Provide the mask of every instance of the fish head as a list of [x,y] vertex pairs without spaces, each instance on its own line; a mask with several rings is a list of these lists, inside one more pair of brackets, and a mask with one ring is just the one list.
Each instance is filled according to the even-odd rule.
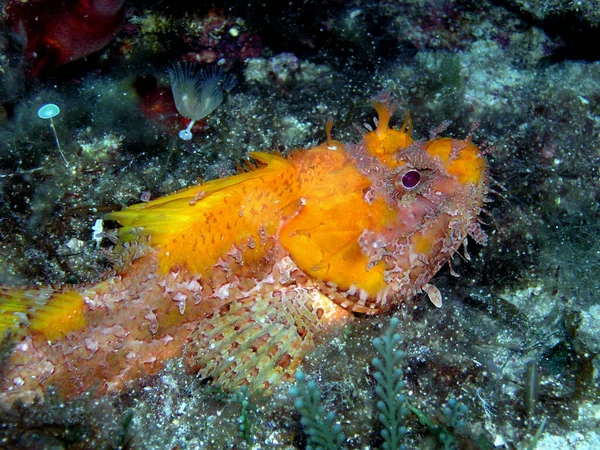
[[[486,244],[487,236],[480,226],[478,218],[488,194],[488,168],[483,152],[469,139],[435,137],[415,141],[412,137],[412,123],[409,114],[400,129],[389,128],[389,122],[395,106],[373,101],[379,116],[377,128],[366,134],[358,144],[347,144],[345,148],[357,172],[368,180],[362,187],[361,196],[351,197],[345,189],[343,197],[331,195],[312,208],[315,212],[310,219],[329,217],[336,220],[317,222],[325,225],[312,229],[312,242],[303,242],[302,251],[311,263],[309,273],[327,283],[327,294],[342,306],[355,312],[373,314],[389,309],[424,291],[439,305],[442,298],[434,299],[436,289],[428,283],[470,237],[480,244]],[[298,217],[309,217],[307,210]],[[302,224],[308,228],[308,219]]]

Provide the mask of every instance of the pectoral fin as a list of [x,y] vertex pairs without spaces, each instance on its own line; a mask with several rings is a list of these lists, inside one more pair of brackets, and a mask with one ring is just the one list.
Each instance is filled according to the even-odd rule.
[[191,369],[227,390],[232,390],[247,384],[253,391],[268,392],[281,381],[291,380],[295,371],[304,358],[315,346],[317,339],[333,327],[340,327],[353,316],[313,288],[290,287],[277,291],[244,298],[228,304],[202,321],[192,333],[186,359]]

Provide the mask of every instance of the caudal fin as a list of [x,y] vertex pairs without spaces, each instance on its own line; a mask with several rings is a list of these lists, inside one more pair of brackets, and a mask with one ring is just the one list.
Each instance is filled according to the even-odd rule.
[[40,335],[49,340],[60,338],[69,332],[83,328],[85,321],[83,314],[84,301],[82,295],[73,290],[55,290],[51,288],[19,288],[0,286],[0,337],[4,337],[8,333],[19,334],[23,333]]

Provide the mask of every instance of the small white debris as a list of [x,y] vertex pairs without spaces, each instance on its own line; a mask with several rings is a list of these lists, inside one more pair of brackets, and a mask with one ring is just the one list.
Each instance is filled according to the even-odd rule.
[[99,246],[103,236],[103,219],[97,219],[92,227],[93,234],[92,235],[92,239],[96,241],[96,245]]
[[494,436],[494,440],[493,443],[494,447],[503,447],[507,446],[507,443],[505,439],[502,435],[498,434]]
[[78,252],[82,250],[84,246],[84,242],[76,238],[71,238],[66,244],[67,247],[74,252]]
[[582,96],[578,95],[578,99],[582,102],[581,103],[585,105],[589,105],[589,103],[590,103],[588,99]]

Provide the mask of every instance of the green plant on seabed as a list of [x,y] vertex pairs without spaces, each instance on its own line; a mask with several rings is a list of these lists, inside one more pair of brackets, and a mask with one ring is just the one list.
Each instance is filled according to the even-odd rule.
[[403,378],[403,371],[398,367],[405,355],[402,351],[397,348],[401,340],[401,336],[396,332],[399,322],[399,318],[393,317],[385,334],[373,340],[373,344],[379,356],[373,358],[372,363],[376,370],[373,375],[377,383],[375,391],[379,399],[375,405],[379,411],[378,419],[383,427],[380,433],[383,440],[383,450],[392,450],[406,448],[399,443],[408,430],[404,425],[404,418],[408,412],[406,405],[406,398],[403,393],[405,385]]
[[[450,398],[442,411],[447,425],[439,423],[435,423],[427,417],[427,415],[412,405],[407,403],[408,409],[415,414],[420,422],[428,428],[430,434],[436,437],[442,445],[444,450],[452,450],[456,448],[456,440],[455,433],[464,427],[465,423],[463,419],[464,415],[469,409],[463,404],[452,398]],[[485,442],[482,442],[481,448],[488,448]]]
[[[403,393],[405,385],[403,381],[403,372],[398,366],[405,354],[397,348],[401,340],[400,336],[396,331],[400,320],[392,317],[389,327],[384,335],[373,340],[373,344],[378,354],[372,361],[375,370],[374,377],[377,383],[375,392],[379,399],[375,405],[379,411],[378,419],[382,425],[381,436],[383,440],[383,450],[395,450],[406,448],[399,443],[405,433],[404,418],[408,412],[406,405],[406,399]],[[333,411],[326,414],[321,402],[321,393],[315,382],[311,380],[307,381],[305,375],[299,370],[296,374],[297,383],[290,391],[291,396],[295,398],[295,406],[302,416],[301,420],[304,430],[308,437],[307,449],[324,450],[335,450],[343,448],[345,437]]]
[[[375,371],[373,375],[376,381],[375,393],[378,398],[376,405],[378,412],[378,419],[382,427],[380,434],[383,440],[382,448],[386,450],[397,450],[407,448],[400,442],[406,433],[405,418],[409,411],[415,414],[421,423],[427,426],[431,434],[437,438],[445,450],[455,449],[455,432],[460,430],[464,425],[463,415],[468,411],[465,405],[453,399],[449,400],[442,410],[446,425],[434,423],[421,411],[408,403],[404,394],[403,370],[398,368],[405,355],[398,347],[402,337],[396,332],[400,321],[394,317],[383,335],[372,340],[377,356],[371,361]],[[296,377],[297,383],[289,393],[296,399],[295,406],[302,416],[301,421],[308,438],[307,449],[335,450],[344,448],[345,437],[334,413],[329,411],[326,416],[321,401],[321,393],[314,381],[307,381],[303,372],[297,372]]]
[[315,382],[311,380],[307,381],[304,373],[298,371],[295,376],[297,383],[290,391],[290,395],[295,398],[295,407],[301,414],[301,423],[308,438],[307,450],[331,450],[344,449],[343,444],[346,438],[339,423],[338,424],[334,413],[330,412],[326,414],[321,402],[321,393]]
[[239,437],[243,439],[248,445],[252,444],[251,422],[249,415],[254,406],[251,402],[251,395],[247,386],[242,386],[234,395],[231,401],[239,403],[241,407],[241,411],[238,420]]
[[[377,383],[374,391],[378,398],[376,405],[379,412],[378,419],[383,428],[380,433],[383,440],[382,448],[388,450],[406,449],[401,440],[407,431],[403,420],[410,410],[421,423],[427,427],[431,435],[437,438],[444,450],[452,450],[457,448],[457,439],[465,425],[464,417],[468,410],[466,405],[450,397],[442,410],[442,422],[431,420],[425,413],[409,403],[403,393],[404,389],[403,372],[398,366],[404,358],[404,353],[397,348],[402,339],[397,331],[400,320],[394,317],[390,321],[389,327],[381,337],[373,339],[373,344],[378,355],[371,361],[376,370],[373,375]],[[335,450],[344,449],[346,438],[333,412],[326,413],[321,403],[321,393],[315,382],[307,379],[299,370],[296,374],[297,383],[290,391],[290,395],[295,398],[295,406],[301,415],[301,422],[308,439],[307,450]],[[544,419],[526,450],[535,450],[546,425],[546,419]],[[478,449],[493,449],[493,444],[482,434],[477,441]]]

